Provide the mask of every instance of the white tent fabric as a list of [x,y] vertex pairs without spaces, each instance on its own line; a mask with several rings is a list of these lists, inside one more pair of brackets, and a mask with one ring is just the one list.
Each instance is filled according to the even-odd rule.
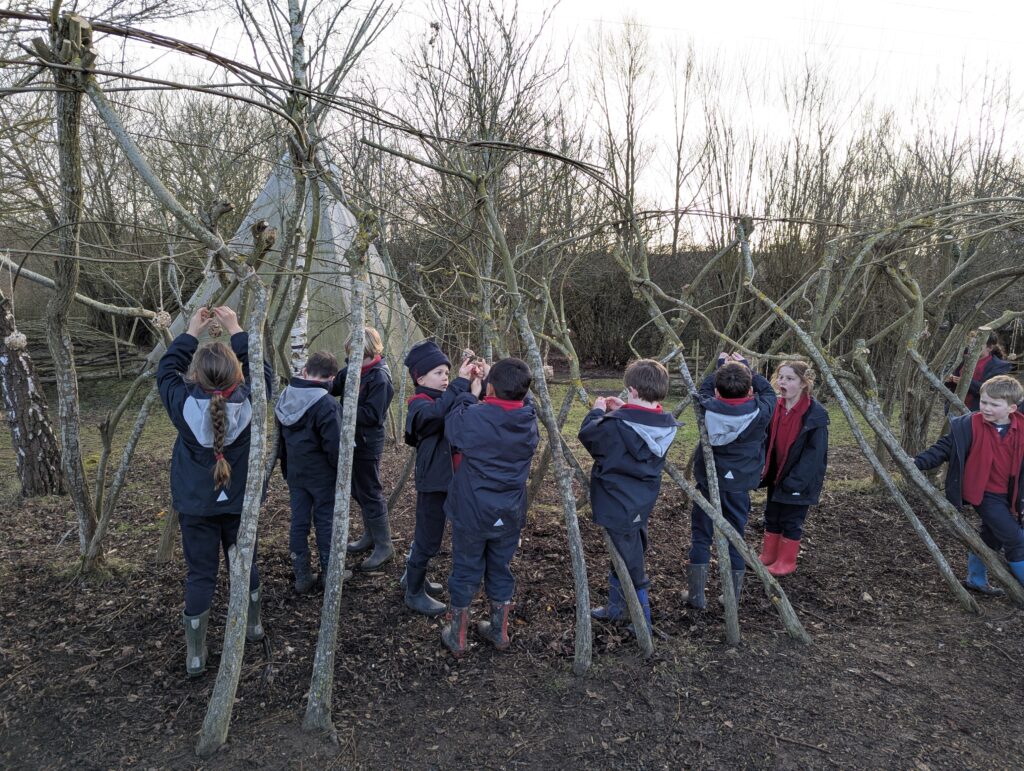
[[[349,307],[351,288],[346,254],[356,233],[356,218],[343,201],[337,199],[323,183],[319,182],[321,216],[309,279],[303,298],[298,296],[304,255],[299,255],[285,308],[278,315],[276,302],[271,308],[271,320],[277,317],[273,338],[279,340],[289,316],[288,310],[299,305],[299,312],[290,331],[291,346],[290,359],[294,371],[298,372],[311,350],[328,350],[343,360],[345,341],[349,333]],[[403,350],[423,337],[399,289],[397,281],[375,248],[370,246],[369,263],[372,302],[368,307],[367,322],[378,329],[385,341],[389,354],[399,362]],[[260,272],[269,287],[279,269],[285,229],[284,225],[293,194],[294,180],[290,164],[282,161],[271,175],[230,241],[231,248],[241,254],[247,254],[252,246],[251,225],[262,218],[278,231],[278,241],[265,258]],[[191,298],[205,304],[218,294],[221,285],[215,276],[209,276]],[[312,228],[312,190],[307,190],[306,233]],[[185,329],[185,320],[179,317],[172,324],[172,335]],[[237,292],[228,302],[233,306],[240,300]],[[328,165],[328,173],[336,170]]]

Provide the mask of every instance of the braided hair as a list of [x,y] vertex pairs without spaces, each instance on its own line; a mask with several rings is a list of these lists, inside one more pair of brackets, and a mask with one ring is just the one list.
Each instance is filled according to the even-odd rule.
[[194,357],[187,378],[205,391],[211,394],[210,413],[214,436],[213,445],[215,464],[212,473],[216,489],[230,487],[231,467],[224,457],[223,452],[227,426],[226,399],[238,384],[243,381],[243,372],[240,362],[232,350],[225,343],[213,342],[200,347]]

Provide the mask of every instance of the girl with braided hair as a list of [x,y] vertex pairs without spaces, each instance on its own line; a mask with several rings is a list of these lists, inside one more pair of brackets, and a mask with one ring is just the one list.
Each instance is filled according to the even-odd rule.
[[[247,354],[249,336],[241,329],[235,312],[228,307],[200,308],[189,321],[188,330],[173,341],[159,363],[157,381],[161,400],[178,433],[172,453],[171,468],[172,506],[178,512],[187,571],[183,617],[186,634],[186,673],[192,678],[204,672],[207,656],[205,638],[218,572],[220,550],[228,559],[228,548],[236,543],[246,487],[252,411]],[[246,639],[256,642],[265,636],[261,625],[259,576],[254,559],[250,575],[250,598]],[[215,320],[230,336],[230,346],[215,341],[199,347],[198,337]],[[264,366],[268,396],[272,388],[272,371],[268,362]]]

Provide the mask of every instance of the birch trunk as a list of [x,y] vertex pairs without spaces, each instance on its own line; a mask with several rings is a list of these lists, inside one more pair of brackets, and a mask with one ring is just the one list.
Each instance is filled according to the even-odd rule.
[[65,490],[61,468],[61,454],[57,439],[49,422],[47,402],[34,372],[31,358],[26,348],[9,348],[5,342],[6,338],[17,330],[8,299],[0,291],[0,392],[11,435],[22,496],[29,497],[64,494]]

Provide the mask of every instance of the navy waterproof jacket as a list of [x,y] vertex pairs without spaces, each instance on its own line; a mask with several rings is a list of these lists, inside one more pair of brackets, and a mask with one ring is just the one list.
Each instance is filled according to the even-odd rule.
[[[964,403],[974,412],[980,411],[980,390],[984,382],[996,376],[1009,374],[1013,368],[1012,364],[994,353],[983,369],[981,380],[972,379]],[[963,363],[954,370],[954,375],[959,375],[963,367]],[[956,386],[952,385],[950,390],[956,390]]]
[[416,449],[415,483],[417,492],[446,492],[451,482],[453,473],[452,450],[445,436],[445,418],[459,395],[468,391],[470,386],[469,380],[459,377],[452,381],[444,391],[417,386],[415,394],[409,401],[404,436],[406,444]]
[[[761,482],[761,487],[772,486],[771,501],[788,505],[805,506],[816,505],[819,501],[827,466],[829,414],[820,403],[811,398],[810,405],[802,420],[801,430],[788,452],[780,481],[775,483],[777,469],[773,458],[768,458],[768,470]],[[765,451],[769,450],[767,433],[765,439]]]
[[595,460],[591,472],[590,493],[594,522],[613,531],[628,531],[644,527],[659,495],[662,471],[665,465],[667,452],[679,427],[671,413],[624,407],[609,412],[593,408],[584,419],[577,437]]
[[[963,506],[962,489],[966,460],[973,441],[972,414],[967,414],[950,419],[951,430],[930,447],[915,457],[914,462],[919,470],[931,470],[948,462],[945,484],[945,494],[948,501],[959,509]],[[1018,486],[1018,499],[1014,507],[1015,511],[1024,512],[1024,483]],[[1017,473],[1017,479],[1024,479],[1024,462]],[[1014,488],[1014,479],[1010,478],[1010,489]]]
[[[716,464],[719,489],[730,492],[751,491],[759,486],[765,462],[765,439],[777,398],[769,382],[758,373],[752,373],[753,398],[738,405],[729,404],[715,397],[715,378],[713,373],[704,380],[699,389],[700,402],[705,412],[705,420]],[[699,442],[694,458],[694,478],[704,489],[708,489],[703,449]]]
[[[198,340],[187,333],[180,334],[171,344],[159,362],[157,373],[157,384],[162,403],[178,433],[172,452],[170,481],[173,508],[180,513],[193,516],[210,516],[228,514],[241,514],[247,478],[252,413],[247,332],[238,332],[231,337],[229,345],[242,364],[244,380],[229,396],[225,405],[227,424],[224,446],[225,460],[231,465],[231,481],[226,489],[215,489],[212,473],[215,463],[213,448],[213,430],[209,410],[211,396],[196,385],[187,383],[184,379],[198,346]],[[273,371],[268,361],[263,367],[269,399],[273,387]]]
[[533,456],[539,441],[536,411],[529,402],[518,408],[506,409],[497,401],[480,402],[469,392],[459,395],[445,420],[445,435],[452,448],[462,454],[460,465],[454,473],[445,504],[445,514],[456,526],[479,533],[496,535],[521,529],[525,521],[527,499],[526,484]]
[[[384,447],[386,415],[394,394],[390,371],[385,361],[382,359],[374,365],[361,377],[357,407],[354,458],[377,459],[382,455]],[[342,399],[348,370],[347,366],[338,372],[331,390],[331,395]]]
[[329,391],[331,384],[293,377],[278,399],[274,409],[280,435],[278,451],[282,474],[290,485],[308,488],[335,488],[341,430],[341,408],[339,402],[332,397]]

